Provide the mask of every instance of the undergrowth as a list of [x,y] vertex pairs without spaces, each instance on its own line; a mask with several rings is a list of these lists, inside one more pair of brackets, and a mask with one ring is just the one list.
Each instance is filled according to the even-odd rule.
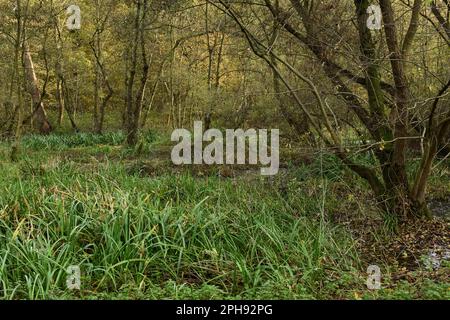
[[[367,298],[379,297],[406,298],[405,290],[370,293],[365,288],[365,275],[351,233],[329,218],[341,196],[333,193],[332,183],[339,183],[343,168],[335,166],[332,159],[324,158],[308,167],[291,169],[287,190],[279,189],[279,182],[258,177],[254,179],[224,179],[218,176],[195,177],[188,172],[166,173],[152,178],[130,173],[123,164],[123,157],[114,162],[107,157],[102,161],[91,163],[63,156],[63,152],[73,148],[93,148],[106,152],[104,145],[119,146],[125,138],[121,132],[103,135],[83,134],[74,135],[28,136],[23,139],[23,148],[35,151],[13,164],[7,158],[9,144],[0,145],[0,164],[0,299],[125,299],[129,298],[144,299],[276,299]],[[69,291],[66,285],[68,266],[80,266],[82,274],[80,291]],[[441,297],[448,291],[446,285],[427,284],[433,289],[421,291],[420,296]],[[147,143],[153,143],[158,137],[150,134]],[[59,156],[49,155],[49,151],[59,151]]]

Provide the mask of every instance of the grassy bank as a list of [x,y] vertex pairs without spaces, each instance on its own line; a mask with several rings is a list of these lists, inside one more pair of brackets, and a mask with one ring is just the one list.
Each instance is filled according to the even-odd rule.
[[[344,217],[352,216],[352,222],[379,221],[370,199],[356,183],[351,187],[342,182],[347,172],[325,157],[319,157],[304,165],[289,165],[277,178],[263,178],[249,171],[228,178],[213,170],[185,170],[172,168],[169,162],[155,151],[163,143],[155,134],[149,134],[140,151],[122,149],[123,134],[118,133],[103,136],[89,135],[26,137],[23,142],[24,150],[18,163],[11,163],[8,156],[9,144],[3,143],[0,149],[0,299],[89,299],[108,298],[112,299],[199,298],[251,299],[392,298],[449,298],[450,283],[421,275],[414,284],[407,281],[393,282],[389,275],[397,269],[395,265],[382,265],[386,273],[382,290],[375,292],[366,289],[366,262],[361,256],[358,237]],[[73,265],[81,266],[81,291],[71,291],[66,288],[67,268]],[[447,183],[449,176],[436,174],[433,178],[434,192]],[[444,262],[440,272],[448,272],[448,265]]]

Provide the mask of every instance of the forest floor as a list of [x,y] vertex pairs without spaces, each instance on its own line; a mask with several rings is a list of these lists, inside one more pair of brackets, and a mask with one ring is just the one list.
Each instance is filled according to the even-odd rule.
[[[259,168],[202,166],[176,167],[170,162],[170,143],[157,134],[148,132],[138,147],[132,150],[121,147],[124,137],[120,132],[101,136],[89,134],[37,136],[26,136],[23,140],[23,151],[18,162],[9,161],[10,144],[3,142],[0,146],[0,299],[446,299],[450,299],[450,160],[438,164],[430,181],[429,204],[436,216],[431,220],[414,222],[395,233],[385,218],[381,217],[366,186],[332,157],[324,153],[310,154],[296,150],[283,150],[281,174],[271,178],[259,176]],[[367,269],[369,265],[379,265],[382,274],[380,290],[367,290]],[[69,290],[66,285],[68,266],[79,266],[81,271],[81,290]]]

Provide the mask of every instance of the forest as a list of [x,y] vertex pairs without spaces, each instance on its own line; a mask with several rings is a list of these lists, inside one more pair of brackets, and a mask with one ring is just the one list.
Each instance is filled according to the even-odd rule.
[[293,300],[450,299],[450,1],[443,0],[0,0],[0,300],[157,300],[161,299],[228,300]]

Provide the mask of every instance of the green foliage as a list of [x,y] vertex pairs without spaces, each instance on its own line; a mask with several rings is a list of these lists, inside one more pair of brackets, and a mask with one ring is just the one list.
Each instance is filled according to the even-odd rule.
[[[288,200],[277,190],[281,181],[223,179],[216,176],[197,177],[187,173],[162,173],[155,177],[130,173],[123,164],[123,155],[115,160],[112,149],[124,136],[120,133],[101,136],[96,135],[25,137],[25,144],[36,151],[16,164],[8,162],[6,151],[10,146],[1,146],[0,207],[0,298],[5,299],[133,299],[318,299],[334,297],[353,298],[393,298],[398,299],[414,297],[441,298],[446,295],[445,284],[428,283],[417,289],[402,285],[398,289],[381,291],[375,296],[367,292],[354,240],[349,233],[329,220],[328,212],[333,211],[338,200],[334,194],[323,194],[322,190],[338,176],[340,171],[333,158],[324,157],[308,167],[289,173]],[[82,271],[82,291],[74,292],[66,290],[67,267],[78,264]],[[153,145],[160,143],[159,136],[149,133],[146,140]],[[107,152],[105,160],[98,160],[88,155]],[[47,150],[65,150],[49,156]],[[75,150],[85,157],[78,158],[71,155]],[[300,172],[309,172],[300,181]],[[322,196],[329,198],[324,207]],[[407,290],[416,290],[410,296]]]
[[[108,164],[91,174],[81,173],[73,164],[63,163],[52,171],[43,173],[46,178],[34,179],[40,172],[20,172],[16,185],[2,185],[2,191],[9,195],[1,200],[2,212],[0,246],[3,259],[1,274],[1,290],[4,298],[49,298],[64,290],[66,268],[71,265],[80,265],[84,271],[82,280],[86,291],[119,292],[125,286],[150,281],[153,285],[171,280],[177,283],[210,284],[229,294],[244,294],[275,283],[301,283],[311,293],[324,271],[323,259],[327,252],[331,259],[344,260],[331,237],[341,237],[341,245],[351,241],[337,230],[306,219],[298,219],[277,198],[250,186],[235,188],[231,183],[213,179],[199,181],[190,176],[167,176],[152,180],[128,176],[119,165]],[[253,201],[262,198],[266,201]]]
[[24,137],[22,141],[24,147],[34,150],[49,150],[60,151],[72,148],[102,145],[120,145],[124,143],[125,139],[125,135],[121,132],[116,132],[112,133],[107,133],[102,135],[90,133],[68,134],[53,134],[48,136],[36,135],[29,135]]

